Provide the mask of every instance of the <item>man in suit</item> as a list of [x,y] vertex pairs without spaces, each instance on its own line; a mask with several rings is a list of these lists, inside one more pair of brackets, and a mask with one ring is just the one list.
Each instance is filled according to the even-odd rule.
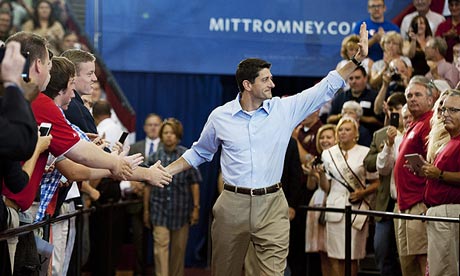
[[[146,136],[144,140],[141,140],[131,145],[129,155],[137,153],[143,154],[145,164],[147,164],[149,157],[158,150],[160,143],[159,132],[162,122],[162,118],[156,114],[152,113],[148,114],[144,122],[144,131]],[[145,275],[142,270],[145,266],[144,262],[145,262],[143,242],[143,203],[139,203],[134,205],[129,205],[126,210],[127,215],[131,221],[133,237],[133,241],[135,249],[135,260],[134,275]],[[125,192],[125,196],[134,199],[138,198],[142,199],[144,186],[142,182],[128,181],[123,181],[121,185]],[[151,248],[152,242],[147,243]]]
[[[401,275],[401,271],[398,259],[394,229],[393,218],[375,217],[375,223],[374,246],[376,263],[380,271],[381,275]],[[388,140],[388,132],[390,128],[396,127],[402,134],[404,127],[402,120],[403,116],[401,111],[406,101],[405,97],[403,93],[394,93],[388,99],[386,103],[387,107],[386,118],[387,124],[391,113],[399,113],[399,121],[397,126],[386,126],[375,132],[372,141],[369,152],[364,161],[365,169],[371,172],[377,171],[377,159],[378,153],[384,149],[385,145],[390,146]],[[396,196],[395,189],[391,190],[391,184],[392,172],[385,174],[379,173],[380,184],[377,191],[375,210],[393,212],[396,200]]]

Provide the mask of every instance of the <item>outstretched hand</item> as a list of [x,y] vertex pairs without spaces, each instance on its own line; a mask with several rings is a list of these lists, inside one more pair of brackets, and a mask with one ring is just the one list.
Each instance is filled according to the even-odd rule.
[[161,164],[161,161],[157,161],[156,163],[149,168],[150,172],[150,177],[148,181],[149,184],[160,187],[163,187],[168,184],[172,181],[172,176],[165,169]]

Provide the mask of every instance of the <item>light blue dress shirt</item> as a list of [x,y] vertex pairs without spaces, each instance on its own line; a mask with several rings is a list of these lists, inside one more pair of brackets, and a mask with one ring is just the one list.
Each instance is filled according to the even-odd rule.
[[183,158],[191,165],[196,167],[206,161],[211,161],[219,146],[222,145],[221,158],[222,177],[226,183],[237,186],[251,188],[262,188],[278,183],[281,179],[285,154],[291,133],[300,122],[332,98],[337,90],[345,85],[344,81],[336,71],[332,71],[323,80],[314,86],[290,97],[282,98],[276,97],[264,101],[262,105],[251,115],[243,110],[240,104],[240,94],[233,100],[213,110],[208,119],[198,140],[183,154]]

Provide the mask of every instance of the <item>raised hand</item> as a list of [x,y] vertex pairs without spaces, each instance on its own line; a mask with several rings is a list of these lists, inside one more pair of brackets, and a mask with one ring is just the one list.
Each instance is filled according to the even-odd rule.
[[23,69],[26,60],[22,55],[20,51],[21,46],[19,42],[11,41],[6,46],[5,52],[3,60],[1,64],[1,77],[4,83],[12,82],[18,85],[20,82]]
[[360,27],[360,41],[358,44],[359,48],[358,51],[355,56],[355,59],[361,62],[362,61],[367,57],[368,53],[368,32],[367,27],[365,22],[363,22]]

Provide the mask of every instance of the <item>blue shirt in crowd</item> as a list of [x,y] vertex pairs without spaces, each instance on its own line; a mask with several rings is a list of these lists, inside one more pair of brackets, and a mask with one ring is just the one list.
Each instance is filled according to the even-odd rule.
[[[400,32],[400,30],[398,26],[391,22],[386,20],[385,21],[380,23],[372,21],[370,18],[367,19],[357,23],[354,28],[353,33],[359,35],[360,27],[362,23],[362,22],[366,22],[369,36],[369,40],[375,33],[377,33],[379,28],[382,27],[385,32],[392,31]],[[381,47],[380,48],[380,43],[376,43],[369,47],[368,53],[368,57],[374,61],[381,60],[383,57],[383,51]]]

